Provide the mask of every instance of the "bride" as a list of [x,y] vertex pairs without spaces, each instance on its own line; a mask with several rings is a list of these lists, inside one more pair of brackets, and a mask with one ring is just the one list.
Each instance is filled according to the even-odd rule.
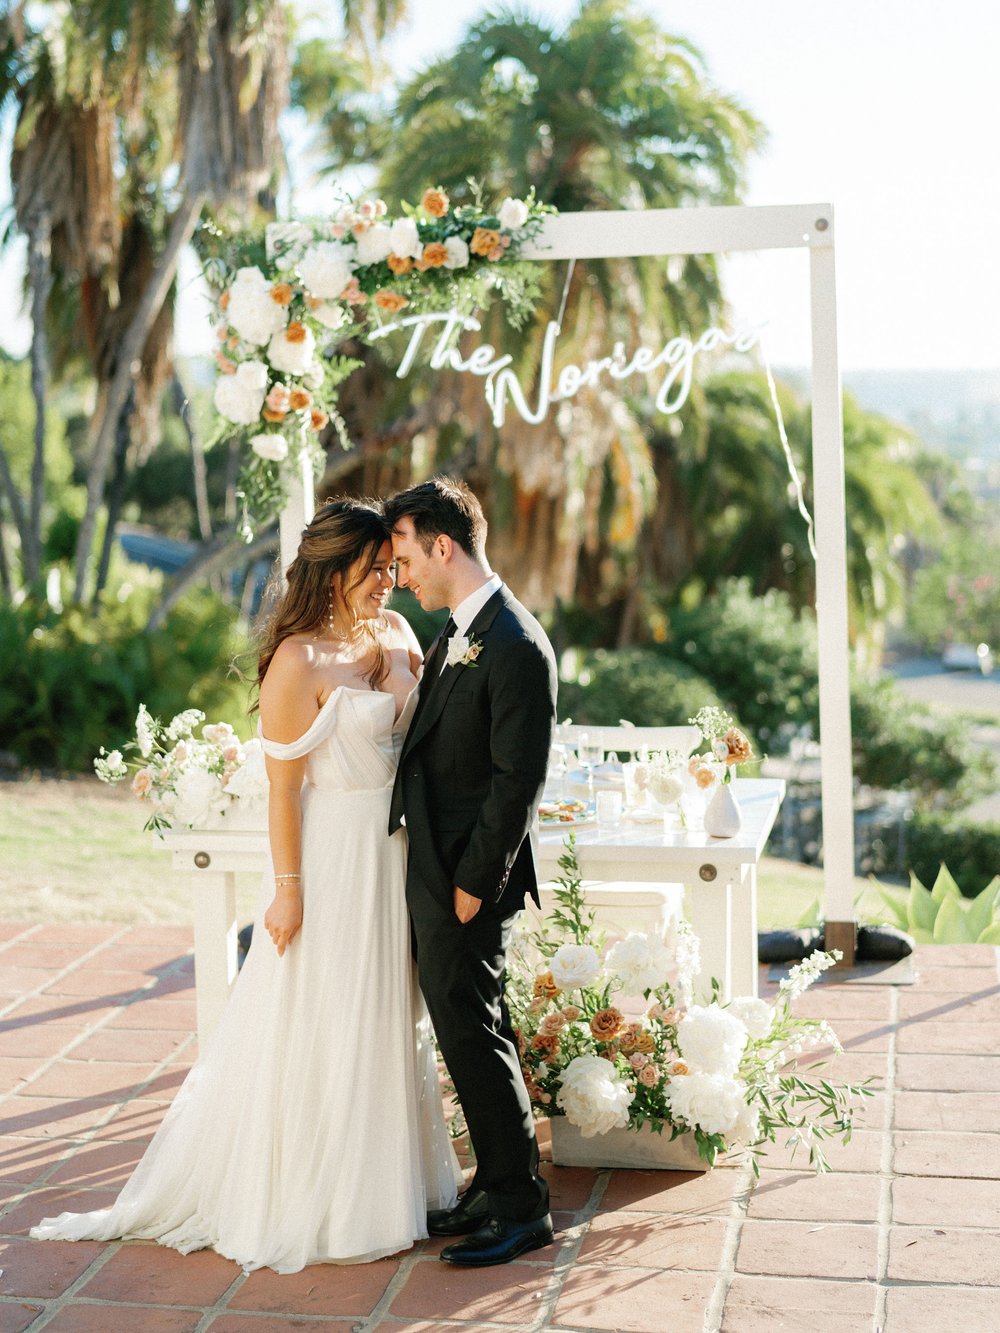
[[152,1238],[183,1252],[209,1247],[251,1269],[265,1265],[287,1274],[315,1262],[365,1262],[400,1251],[427,1234],[426,1211],[454,1204],[461,1177],[444,1123],[429,1024],[414,976],[404,893],[405,838],[385,835],[398,750],[414,707],[421,653],[407,622],[385,607],[393,585],[391,549],[382,515],[369,504],[346,500],[324,504],[306,530],[266,633],[258,665],[260,726],[270,780],[269,827],[272,867],[265,873],[252,946],[223,1016],[128,1183],[110,1209],[46,1219],[30,1233],[44,1239]]

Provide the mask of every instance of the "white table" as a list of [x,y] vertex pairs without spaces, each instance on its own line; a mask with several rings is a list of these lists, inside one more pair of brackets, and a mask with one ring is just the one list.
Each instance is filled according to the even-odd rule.
[[[737,836],[726,840],[680,829],[665,833],[662,824],[625,822],[613,832],[590,825],[576,830],[577,856],[584,881],[663,884],[677,881],[685,885],[685,914],[701,944],[701,982],[706,991],[711,978],[718,977],[724,997],[758,994],[756,870],[785,792],[785,783],[778,779],[736,779],[732,787],[743,816],[743,827]],[[539,838],[539,867],[542,877],[555,879],[566,833],[558,828],[545,828]]]
[[[784,781],[737,779],[733,787],[743,814],[743,828],[736,838],[719,840],[700,833],[664,833],[662,824],[624,824],[612,833],[590,826],[577,830],[578,857],[585,880],[642,883],[683,882],[686,914],[701,942],[702,979],[718,976],[725,996],[757,993],[756,868],[785,792]],[[241,872],[261,873],[269,854],[267,835],[261,830],[170,830],[154,844],[171,852],[173,868],[192,875],[198,1036],[202,1045],[217,1025],[237,974],[237,929],[234,876]],[[541,874],[554,879],[565,833],[548,828],[539,837]]]

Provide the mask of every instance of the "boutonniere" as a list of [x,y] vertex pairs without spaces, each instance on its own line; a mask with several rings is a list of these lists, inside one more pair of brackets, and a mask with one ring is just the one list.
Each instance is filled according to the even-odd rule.
[[448,642],[446,662],[446,666],[474,666],[483,648],[482,642],[469,637],[455,634]]

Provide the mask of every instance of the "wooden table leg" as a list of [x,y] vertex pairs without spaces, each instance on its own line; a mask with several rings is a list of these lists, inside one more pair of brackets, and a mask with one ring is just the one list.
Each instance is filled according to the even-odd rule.
[[732,994],[732,941],[733,937],[732,886],[727,878],[721,876],[709,882],[696,881],[685,884],[685,900],[686,916],[700,944],[701,968],[695,992],[700,1000],[707,1000],[712,977],[720,982],[722,1000],[728,1000]]
[[734,946],[731,975],[733,994],[737,996],[758,996],[757,909],[757,865],[750,864],[740,867],[740,877],[732,885],[732,925]]
[[201,1051],[219,1022],[237,975],[237,928],[234,872],[199,869],[193,875],[193,908],[195,951],[195,972],[198,1038]]

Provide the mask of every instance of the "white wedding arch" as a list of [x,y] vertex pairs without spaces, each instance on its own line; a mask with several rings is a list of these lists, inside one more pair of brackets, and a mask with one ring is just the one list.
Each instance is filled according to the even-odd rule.
[[[853,902],[854,851],[844,467],[841,388],[837,332],[833,208],[825,203],[782,206],[743,206],[662,210],[567,213],[547,218],[537,237],[523,246],[518,258],[543,261],[807,249],[810,262],[812,443],[815,524],[818,645],[826,947],[842,949],[845,966],[854,962],[856,931]],[[302,458],[279,521],[282,567],[292,562],[302,528],[313,514],[313,482],[308,461]]]

